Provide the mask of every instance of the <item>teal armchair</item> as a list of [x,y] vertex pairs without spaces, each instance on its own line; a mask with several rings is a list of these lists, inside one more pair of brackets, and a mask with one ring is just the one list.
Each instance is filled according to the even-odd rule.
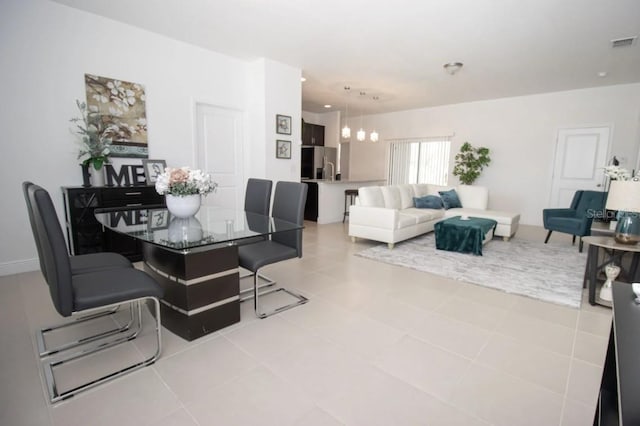
[[582,252],[583,246],[582,237],[591,235],[591,230],[592,222],[596,212],[605,210],[606,192],[580,190],[575,193],[570,208],[556,208],[543,210],[543,221],[544,227],[548,232],[544,242],[547,243],[553,231],[571,234],[575,245],[576,236],[579,237],[579,251]]

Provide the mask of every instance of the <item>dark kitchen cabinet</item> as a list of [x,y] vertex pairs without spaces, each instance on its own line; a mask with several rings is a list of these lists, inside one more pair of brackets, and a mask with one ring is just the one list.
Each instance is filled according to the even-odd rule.
[[[65,224],[70,254],[75,255],[108,251],[120,253],[133,261],[138,261],[142,259],[142,250],[140,242],[129,237],[103,228],[94,215],[94,209],[99,208],[130,207],[160,205],[164,205],[164,197],[158,194],[153,186],[129,186],[125,187],[63,187],[62,190],[65,209]],[[122,220],[133,223],[141,221],[141,217],[133,217],[134,213],[127,211],[121,211],[118,216]]]
[[302,144],[309,146],[324,146],[325,142],[325,126],[309,123],[303,122],[302,127]]

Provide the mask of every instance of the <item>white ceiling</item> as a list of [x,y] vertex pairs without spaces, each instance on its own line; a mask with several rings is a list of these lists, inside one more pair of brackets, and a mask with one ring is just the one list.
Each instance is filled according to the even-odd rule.
[[[617,84],[640,82],[640,42],[628,47],[611,49],[610,40],[640,35],[640,0],[322,0],[55,0],[60,3],[120,21],[212,50],[244,59],[266,57],[301,68],[306,80],[302,92],[303,109],[312,112],[327,112],[323,104],[332,104],[334,109],[343,109],[348,102],[351,113],[385,112],[479,100]],[[443,71],[443,64],[452,61],[464,62],[462,70],[452,77]],[[606,77],[598,77],[599,72],[607,72]],[[344,90],[345,84],[351,87],[350,93]]]

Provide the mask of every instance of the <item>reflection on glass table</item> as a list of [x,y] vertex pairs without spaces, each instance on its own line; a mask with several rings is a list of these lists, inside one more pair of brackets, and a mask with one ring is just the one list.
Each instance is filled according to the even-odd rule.
[[95,213],[98,222],[113,231],[130,236],[139,240],[170,249],[184,250],[219,244],[231,244],[246,239],[273,234],[279,232],[301,229],[298,225],[269,217],[247,212],[208,206],[202,206],[199,212],[193,217],[186,219],[173,217],[166,208],[146,209],[135,208],[97,209]]

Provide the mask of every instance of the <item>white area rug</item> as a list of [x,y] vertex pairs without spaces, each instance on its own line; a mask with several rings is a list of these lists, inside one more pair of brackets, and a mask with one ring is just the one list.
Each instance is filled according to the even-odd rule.
[[561,246],[514,239],[508,242],[496,239],[483,246],[483,256],[445,251],[435,249],[435,238],[433,232],[398,244],[390,251],[385,243],[357,253],[356,255],[391,264],[406,267],[504,291],[562,305],[579,308],[581,303],[583,278],[586,262],[586,250],[579,254],[577,246]]

